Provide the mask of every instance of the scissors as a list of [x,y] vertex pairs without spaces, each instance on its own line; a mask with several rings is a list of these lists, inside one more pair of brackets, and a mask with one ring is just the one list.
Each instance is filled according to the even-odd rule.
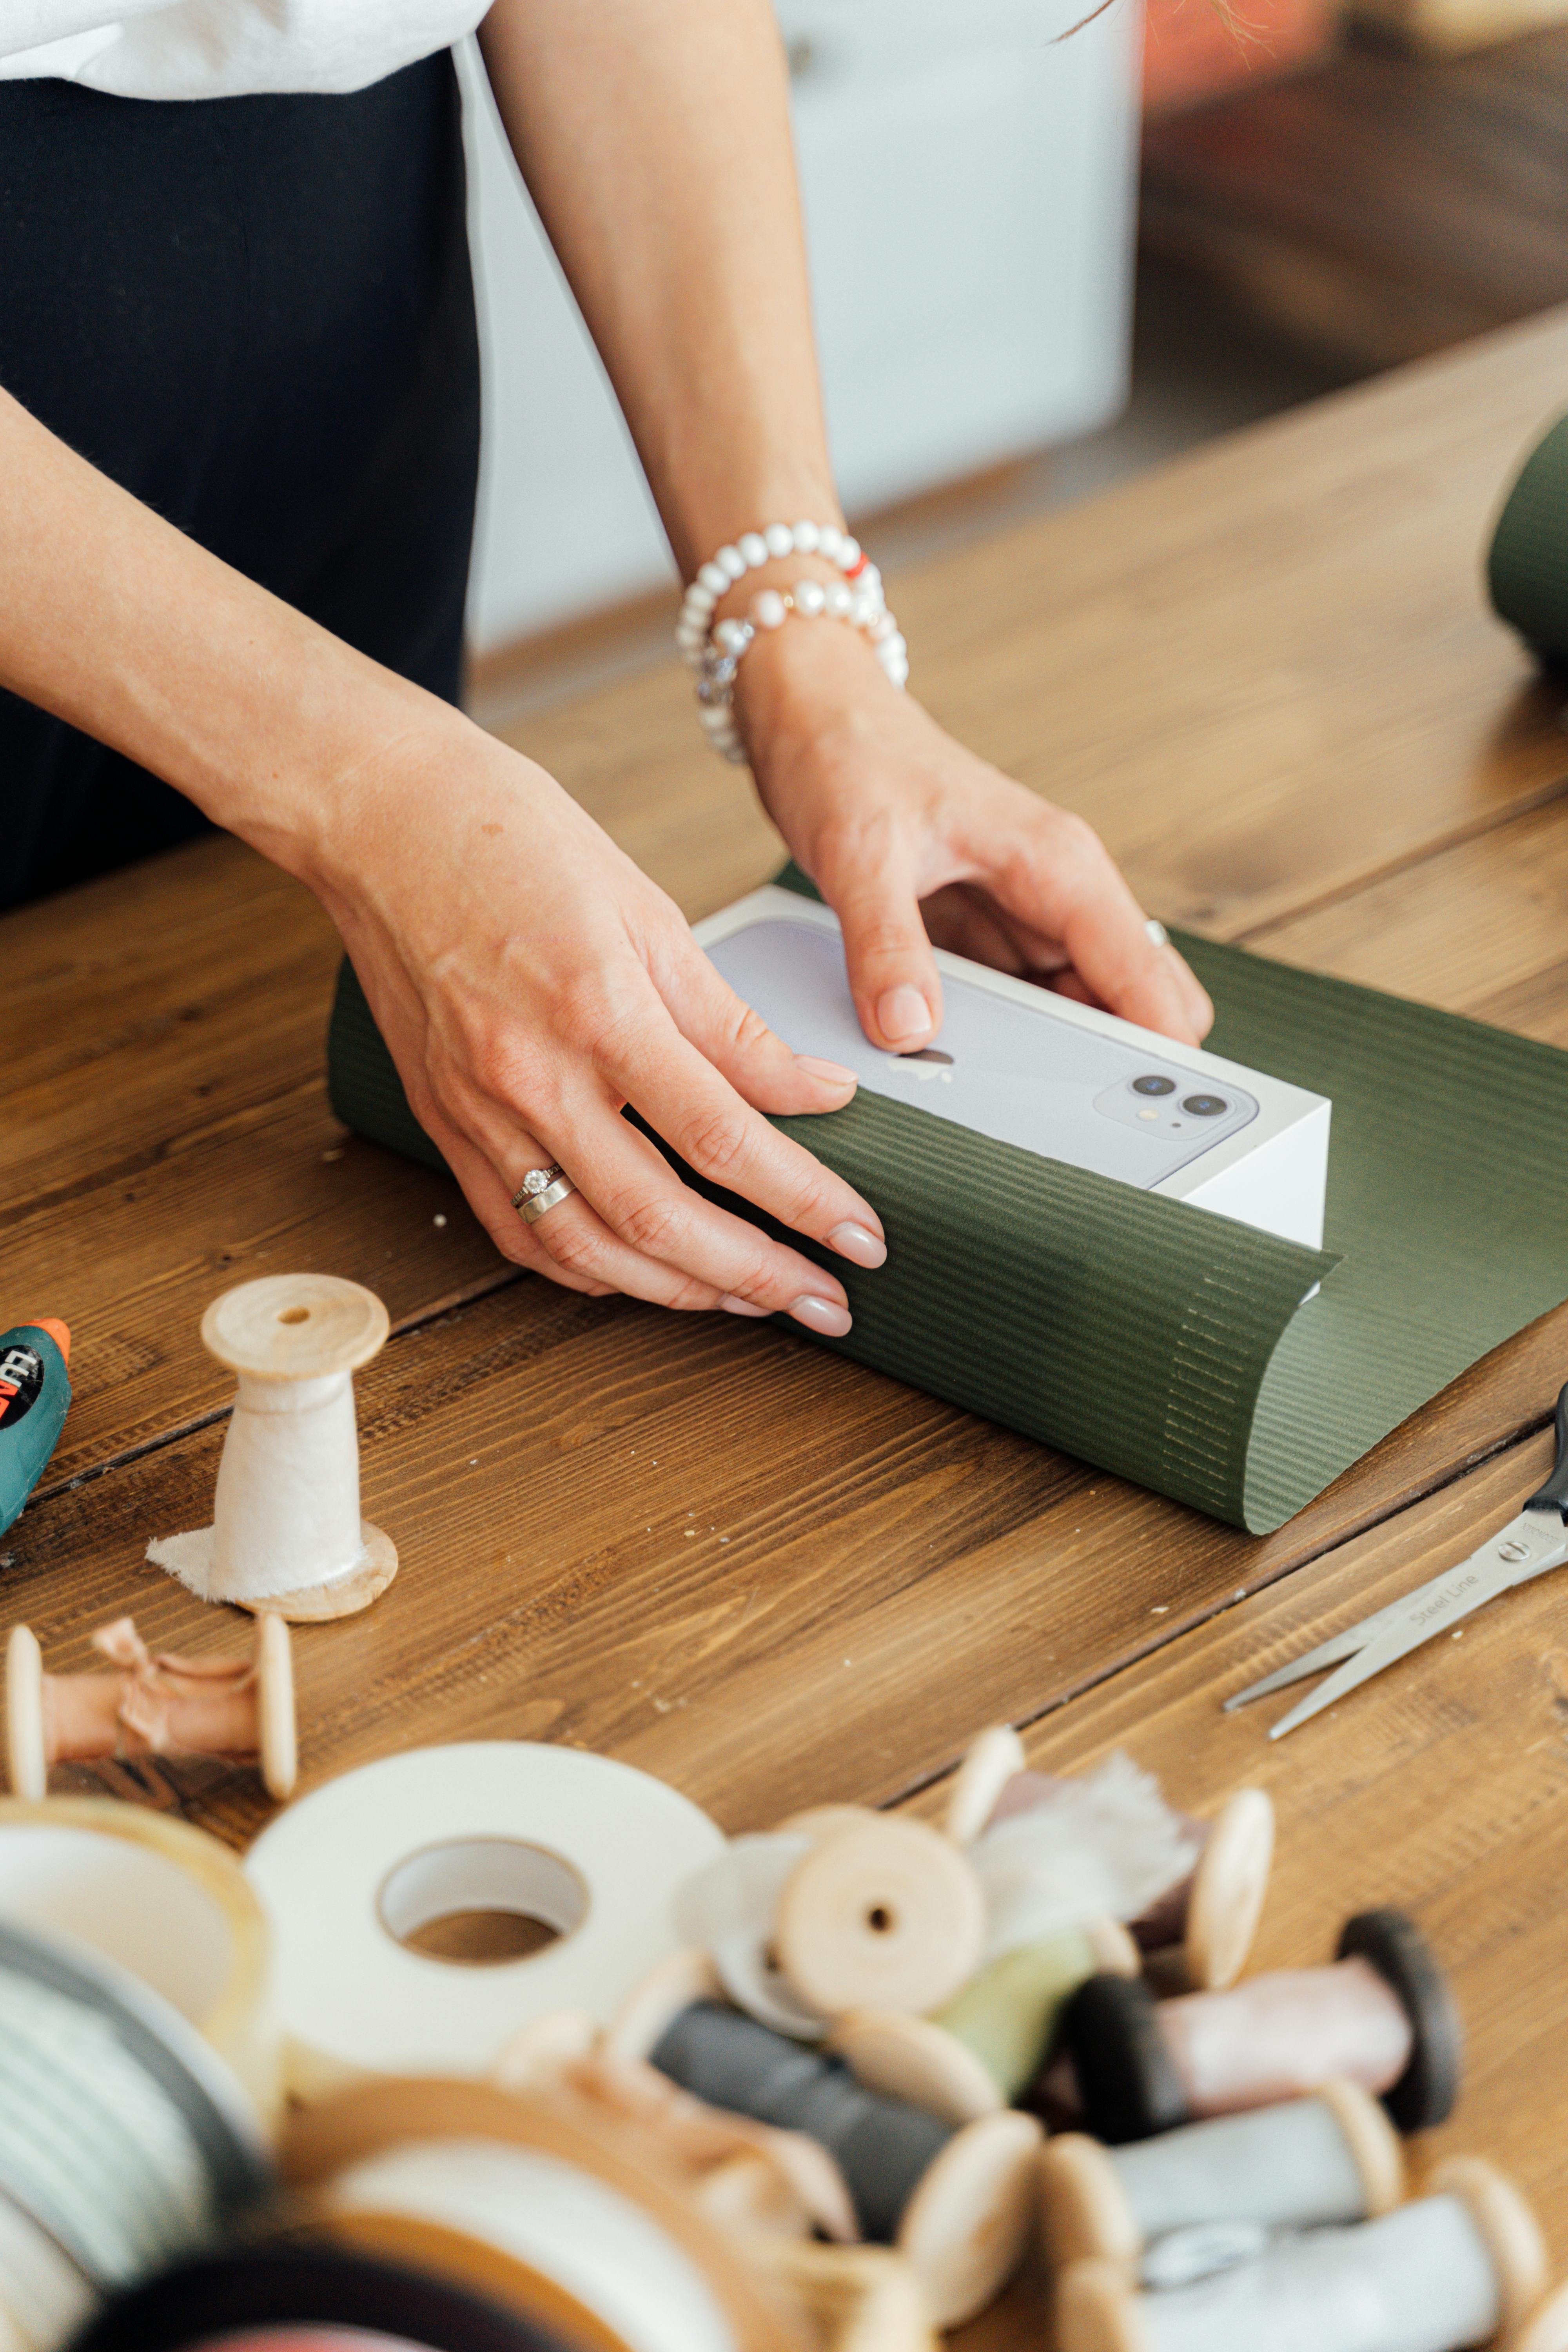
[[1558,1397],[1555,1414],[1556,1458],[1551,1477],[1507,1526],[1464,1561],[1223,1702],[1227,1712],[1333,1666],[1339,1670],[1270,1727],[1269,1737],[1276,1739],[1348,1695],[1371,1677],[1503,1592],[1568,1561],[1568,1387]]

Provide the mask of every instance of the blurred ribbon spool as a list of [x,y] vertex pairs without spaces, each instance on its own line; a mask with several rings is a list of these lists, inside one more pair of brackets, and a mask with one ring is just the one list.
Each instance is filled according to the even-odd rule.
[[213,1526],[149,1542],[146,1556],[204,1598],[303,1621],[331,1619],[357,1611],[374,1600],[397,1572],[396,1548],[384,1533],[362,1518],[353,1373],[380,1352],[390,1323],[383,1302],[357,1283],[321,1275],[280,1275],[242,1284],[214,1300],[202,1318],[200,1338],[210,1354],[237,1375],[237,1388],[218,1469]]
[[629,2352],[784,2352],[805,2341],[797,2314],[650,2164],[568,2106],[504,2092],[490,2084],[431,2079],[361,2085],[296,2119],[282,2151],[286,2177],[309,2194],[319,2222],[340,2241],[377,2257],[412,2263],[481,2293],[572,2344]]
[[1530,2208],[1500,2173],[1478,2159],[1457,2158],[1437,2168],[1431,2195],[1356,2226],[1310,2231],[1274,2242],[1259,2257],[1186,2286],[1140,2295],[1118,2264],[1093,2260],[1072,2264],[1063,2275],[1058,2295],[1057,2340],[1060,2352],[1452,2352],[1485,2343],[1514,2346],[1541,2300],[1547,2276],[1544,2249]]
[[376,2259],[324,2240],[291,2235],[233,2246],[176,2265],[104,2305],[71,2352],[574,2352],[557,2335],[447,2277]]
[[1041,2179],[1046,2244],[1054,2268],[1092,2256],[1136,2268],[1147,2249],[1173,2233],[1243,2222],[1266,2232],[1363,2221],[1393,2209],[1404,2193],[1405,2169],[1402,2147],[1383,2107],[1357,2084],[1337,2080],[1302,2100],[1194,2124],[1115,2151],[1079,2134],[1052,2137],[1042,2155]]
[[[1149,1900],[1116,1911],[1152,1961],[1196,1990],[1223,1989],[1237,1980],[1250,1951],[1267,1895],[1274,1845],[1274,1809],[1266,1792],[1252,1788],[1235,1793],[1211,1825],[1173,1812],[1160,1801],[1152,1780],[1117,1756],[1087,1778],[1058,1778],[1028,1771],[1022,1741],[1010,1727],[997,1725],[978,1735],[954,1777],[944,1823],[947,1835],[967,1848],[1006,1822],[1035,1815],[1037,1828],[1047,1829],[1053,1815],[1080,1817],[1079,1837],[1092,1824],[1109,1849],[1131,1828],[1149,1835],[1152,1799],[1168,1824],[1177,1867]],[[1090,1910],[1106,1907],[1102,1890]]]
[[6,1921],[0,1925],[0,2242],[7,2258],[0,2276],[0,2308],[35,2352],[52,2352],[98,2299],[207,2242],[268,2189],[270,2176],[257,2120],[240,2088],[205,2042],[145,1984],[79,1945],[51,1941]]
[[272,1993],[272,1955],[265,1911],[237,1860],[216,1838],[180,1820],[108,1799],[53,1798],[42,1802],[0,1799],[0,1917],[50,1938],[62,1937],[89,1947],[152,1989],[217,2053],[246,2089],[262,2118],[270,2118],[279,2102],[279,2046]]
[[285,1621],[272,1612],[258,1614],[252,1656],[241,1661],[187,1658],[150,1653],[129,1616],[96,1630],[92,1643],[119,1671],[58,1676],[45,1673],[37,1639],[26,1624],[13,1627],[6,1648],[7,1759],[11,1788],[23,1798],[43,1799],[49,1769],[56,1762],[142,1755],[196,1755],[258,1759],[268,1793],[280,1801],[291,1794],[297,1777],[296,1717],[289,1639]]
[[1081,1983],[1100,1972],[1138,1975],[1141,1958],[1126,1930],[1109,1919],[1024,1945],[990,1962],[930,2019],[871,2011],[852,2011],[834,2023],[830,2042],[866,2086],[910,2102],[958,2124],[1016,2103],[1050,2062],[1068,2002]]
[[935,2325],[954,2326],[992,2301],[1020,2258],[1031,2224],[1039,2127],[1033,2118],[1010,2112],[992,2113],[955,2128],[936,2114],[866,2089],[841,2057],[807,2049],[721,2002],[716,1975],[701,1954],[677,1955],[636,1990],[605,2037],[607,2050],[647,2059],[699,2099],[785,2131],[804,2132],[828,2150],[843,2174],[864,2238],[897,2246],[921,2278]]
[[[264,1829],[250,1849],[244,1870],[272,1916],[288,2087],[310,2098],[365,2075],[434,2073],[482,2074],[528,2021],[567,2008],[607,2021],[637,1981],[677,1946],[672,1907],[677,1889],[722,1846],[721,1833],[702,1811],[664,1783],[621,1763],[577,1749],[500,1740],[405,1751],[349,1773],[300,1798]],[[435,1920],[487,1908],[543,1922],[557,1939],[521,1958],[461,1971],[402,1942]]]
[[782,1831],[736,1839],[680,1892],[677,1925],[684,1937],[710,1953],[729,1997],[773,2030],[805,2039],[820,2039],[830,2018],[865,2006],[916,2013],[956,1993],[978,1963],[984,1930],[984,1903],[973,1872],[946,1839],[921,1823],[848,1807],[826,1807],[796,1818]]
[[1398,1912],[1378,1909],[1348,1921],[1332,1966],[1258,1976],[1227,1991],[1187,1995],[1157,2004],[1143,1983],[1106,1976],[1093,1978],[1072,1997],[1064,2018],[1064,2039],[1089,2130],[1111,2144],[1141,2139],[1195,2119],[1264,2105],[1303,2094],[1341,2074],[1379,2096],[1401,2130],[1423,2129],[1445,2120],[1457,2098],[1461,2059],[1461,2030],[1445,1979],[1414,1924]]

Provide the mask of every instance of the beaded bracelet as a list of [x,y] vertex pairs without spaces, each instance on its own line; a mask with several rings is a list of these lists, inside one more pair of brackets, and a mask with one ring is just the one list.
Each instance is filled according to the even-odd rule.
[[[675,638],[684,661],[698,673],[697,691],[701,722],[711,746],[732,762],[746,757],[732,715],[733,682],[742,658],[761,630],[781,627],[791,614],[843,620],[868,635],[890,681],[902,688],[908,677],[907,646],[884,602],[880,574],[853,538],[838,527],[805,521],[747,533],[703,565],[687,591]],[[763,589],[752,600],[748,619],[710,623],[714,606],[747,572],[792,553],[816,554],[835,563],[845,578],[826,584],[814,579],[802,580],[788,590]]]

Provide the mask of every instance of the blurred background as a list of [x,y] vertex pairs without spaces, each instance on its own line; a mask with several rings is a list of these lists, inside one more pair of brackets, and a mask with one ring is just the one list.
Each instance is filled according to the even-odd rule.
[[[1091,0],[775,0],[786,47],[832,442],[846,503],[881,562],[896,563],[1099,488],[1234,426],[1568,299],[1568,0],[1116,0],[1079,26]],[[490,726],[668,651],[674,571],[615,402],[503,143],[475,58],[463,60],[485,376],[485,450],[469,622],[471,707]]]

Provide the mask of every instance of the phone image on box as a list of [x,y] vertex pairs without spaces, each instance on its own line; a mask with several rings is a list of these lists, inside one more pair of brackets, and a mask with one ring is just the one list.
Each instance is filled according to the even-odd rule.
[[793,893],[770,887],[700,925],[695,935],[726,981],[794,1049],[845,1064],[867,1089],[1027,1151],[1222,1213],[1314,1247],[1321,1244],[1331,1105],[1324,1098],[1168,1039],[1046,990],[939,950],[945,1011],[941,1033],[930,1046],[905,1056],[881,1051],[864,1036],[847,985],[839,926],[830,911]]

